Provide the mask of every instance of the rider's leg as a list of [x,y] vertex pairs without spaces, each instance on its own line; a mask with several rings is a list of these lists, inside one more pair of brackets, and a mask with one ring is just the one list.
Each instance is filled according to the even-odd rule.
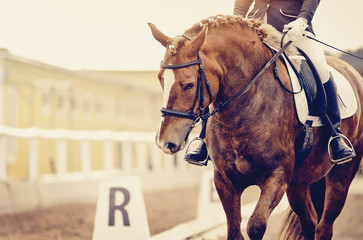
[[[331,142],[332,153],[334,162],[340,164],[348,161],[354,156],[354,152],[345,142],[338,134],[342,134],[340,127],[341,119],[338,102],[338,98],[334,81],[332,76],[328,70],[327,65],[326,59],[322,48],[318,43],[306,37],[302,37],[293,42],[293,44],[307,54],[309,58],[313,63],[320,78],[323,84],[326,93],[327,99],[327,116],[324,120],[325,125],[330,126],[329,131],[330,135],[334,137]],[[306,31],[305,33],[306,35],[314,37],[312,33]]]
[[[297,39],[293,42],[293,45],[300,49],[307,55],[314,65],[321,81],[323,84],[329,81],[329,74],[328,67],[323,49],[319,43],[315,42],[315,41],[303,36]],[[305,35],[312,37],[316,37],[311,33],[305,30]]]
[[342,137],[336,134],[342,134],[340,127],[341,120],[340,115],[338,104],[338,98],[336,92],[336,87],[332,75],[330,80],[324,84],[324,88],[327,96],[328,107],[327,112],[328,118],[324,122],[330,121],[331,128],[330,129],[330,136],[339,136],[333,138],[330,145],[332,149],[332,153],[334,162],[340,164],[338,163],[343,163],[351,160],[352,157],[354,157],[353,151],[345,142]]

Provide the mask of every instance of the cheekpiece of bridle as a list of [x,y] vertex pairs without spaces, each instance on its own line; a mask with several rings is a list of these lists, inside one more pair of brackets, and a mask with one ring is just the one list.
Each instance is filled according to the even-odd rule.
[[[191,61],[186,63],[170,65],[161,62],[160,66],[165,69],[170,69],[174,70],[189,67],[195,65],[199,65],[197,80],[197,85],[196,96],[195,96],[192,108],[188,111],[182,111],[166,108],[161,108],[162,117],[167,116],[172,116],[189,119],[193,120],[194,124],[198,122],[206,112],[204,108],[204,104],[206,99],[205,88],[207,90],[210,100],[212,99],[213,95],[208,79],[206,77],[205,71],[201,57],[199,52],[197,60]],[[197,109],[198,113],[194,112],[198,101],[199,99],[199,105]]]

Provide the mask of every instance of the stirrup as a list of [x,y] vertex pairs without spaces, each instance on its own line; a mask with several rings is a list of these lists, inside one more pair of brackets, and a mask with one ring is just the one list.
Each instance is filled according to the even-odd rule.
[[209,158],[208,156],[205,160],[201,161],[195,161],[191,159],[184,159],[190,164],[191,164],[199,166],[207,166]]
[[[346,163],[353,160],[351,159],[356,156],[356,154],[353,146],[349,139],[344,135],[339,133],[335,136],[331,136],[328,142],[328,153],[330,161],[334,164],[340,165]],[[352,149],[352,154],[348,156],[344,157],[340,159],[333,159],[333,158],[332,154],[329,148],[332,140],[339,137],[341,137],[348,143],[349,147]]]
[[186,147],[186,149],[184,157],[185,161],[186,161],[191,164],[201,166],[206,166],[208,162],[209,158],[210,160],[208,153],[207,154],[206,158],[204,160],[198,161],[197,161],[193,159],[188,157],[188,156],[185,154],[189,152],[189,148],[192,143],[197,140],[202,141],[205,145],[205,139],[204,139],[197,137],[193,139],[189,142],[187,149]]

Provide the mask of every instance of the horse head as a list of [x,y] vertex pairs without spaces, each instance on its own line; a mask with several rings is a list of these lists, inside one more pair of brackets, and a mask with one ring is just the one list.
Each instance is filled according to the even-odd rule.
[[[246,82],[259,66],[251,61],[246,61],[245,58],[258,53],[258,59],[261,54],[255,50],[257,45],[262,46],[258,30],[260,22],[246,21],[241,17],[229,16],[217,16],[205,19],[194,25],[181,36],[171,38],[162,33],[155,25],[149,23],[154,38],[167,49],[158,76],[164,95],[162,111],[163,117],[156,138],[157,145],[166,153],[172,154],[182,150],[186,143],[189,133],[198,117],[202,116],[205,108],[214,101],[214,108],[218,107],[217,98],[219,102],[232,96],[238,87],[246,85]],[[233,87],[229,86],[225,88],[223,84],[234,78],[229,76],[241,76],[240,82],[235,82]],[[239,50],[242,54],[231,54],[231,49]],[[232,67],[228,65],[235,65],[232,71],[228,73]],[[202,95],[208,91],[207,97]],[[207,80],[197,80],[204,77]]]
[[210,97],[201,103],[199,96],[200,89],[206,86],[198,86],[198,79],[200,67],[202,63],[199,54],[201,48],[205,40],[206,28],[203,28],[192,40],[185,36],[179,36],[171,38],[162,33],[155,25],[149,23],[152,33],[156,40],[160,42],[166,49],[166,53],[159,72],[158,76],[163,92],[163,104],[162,111],[163,113],[160,126],[156,136],[156,145],[168,154],[174,154],[184,148],[189,134],[195,122],[199,108],[204,109],[210,102]]

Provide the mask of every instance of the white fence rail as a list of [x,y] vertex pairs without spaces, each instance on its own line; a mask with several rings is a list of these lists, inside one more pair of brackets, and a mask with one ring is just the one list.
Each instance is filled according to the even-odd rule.
[[[160,150],[154,145],[155,133],[135,132],[126,132],[128,131],[119,132],[107,130],[97,131],[87,131],[60,129],[43,129],[35,127],[21,129],[0,125],[0,180],[5,180],[9,177],[7,171],[7,165],[9,164],[4,157],[6,153],[6,149],[5,138],[9,137],[26,139],[29,141],[27,158],[28,164],[27,174],[29,180],[33,180],[39,177],[38,168],[39,151],[38,144],[39,139],[42,138],[56,141],[55,162],[56,175],[60,177],[72,175],[68,172],[67,159],[67,140],[74,140],[80,142],[80,156],[81,172],[78,173],[84,176],[88,176],[94,174],[120,172],[124,174],[145,173],[152,171],[173,170],[181,170],[187,166],[186,164],[177,164],[183,155],[170,156],[162,154]],[[103,146],[103,170],[94,171],[91,166],[90,141],[99,141]],[[115,143],[119,144],[120,149],[119,165],[123,167],[118,169],[113,166],[115,156],[115,148],[113,147]]]

